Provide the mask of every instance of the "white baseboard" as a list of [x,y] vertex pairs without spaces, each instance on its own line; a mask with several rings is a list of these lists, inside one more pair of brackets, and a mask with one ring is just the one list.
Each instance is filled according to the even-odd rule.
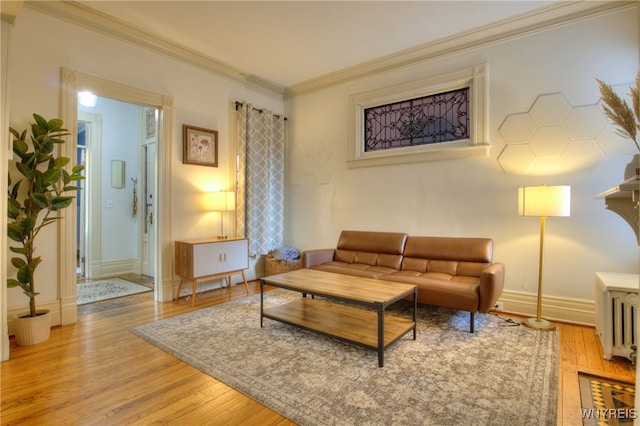
[[111,261],[93,262],[91,265],[90,278],[94,280],[118,276],[128,274],[136,274],[141,272],[141,258],[132,258],[130,259],[124,259]]
[[[595,301],[576,299],[571,299],[548,296],[542,296],[542,316],[550,320],[595,326]],[[537,295],[528,293],[505,290],[498,301],[504,304],[502,312],[528,316],[536,316]],[[61,325],[61,319],[60,300],[38,303],[38,309],[47,309],[51,311],[52,317],[52,325]],[[12,318],[28,311],[28,307],[21,308],[12,308],[8,310],[8,324],[9,334],[13,334],[12,325]],[[175,285],[170,279],[164,283],[165,302],[171,300]],[[222,284],[219,280],[217,285],[210,285],[210,289],[218,287]],[[181,294],[190,293],[190,287],[187,291]],[[203,289],[199,287],[200,292]]]
[[[543,295],[542,300],[542,317],[549,320],[588,325],[595,326],[595,301],[589,300],[563,298]],[[504,290],[498,301],[504,304],[502,311],[506,313],[512,313],[522,315],[535,317],[537,310],[537,295],[529,293],[506,290]]]

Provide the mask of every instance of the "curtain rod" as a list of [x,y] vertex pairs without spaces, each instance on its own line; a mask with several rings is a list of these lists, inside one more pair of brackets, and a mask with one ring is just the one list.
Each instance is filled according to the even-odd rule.
[[[240,106],[244,105],[244,103],[239,101],[236,101],[235,104],[236,111]],[[262,113],[263,111],[263,109],[252,107],[253,110]],[[274,117],[279,118],[282,116],[278,114],[274,114],[273,113]],[[286,115],[283,119],[286,121],[287,119]]]

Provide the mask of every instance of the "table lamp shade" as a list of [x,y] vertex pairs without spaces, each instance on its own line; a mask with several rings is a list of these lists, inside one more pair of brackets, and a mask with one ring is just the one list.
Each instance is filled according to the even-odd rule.
[[207,210],[212,211],[218,211],[223,212],[233,210],[235,209],[235,200],[234,193],[229,191],[217,191],[209,193],[207,205]]
[[570,216],[570,186],[566,185],[558,186],[551,186],[541,185],[543,186],[525,187],[518,188],[518,214],[521,216],[536,216],[540,217],[557,216]]

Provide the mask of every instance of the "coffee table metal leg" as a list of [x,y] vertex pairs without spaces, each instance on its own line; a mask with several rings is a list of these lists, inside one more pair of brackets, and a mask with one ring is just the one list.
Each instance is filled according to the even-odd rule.
[[384,312],[382,304],[377,304],[378,324],[378,361],[379,367],[383,367],[384,361]]
[[413,320],[414,324],[413,329],[413,340],[416,340],[417,336],[417,286],[414,290],[413,298],[414,302],[413,313]]
[[264,293],[264,282],[261,278],[260,280],[260,326],[262,329],[263,325],[263,307],[264,301],[263,303]]

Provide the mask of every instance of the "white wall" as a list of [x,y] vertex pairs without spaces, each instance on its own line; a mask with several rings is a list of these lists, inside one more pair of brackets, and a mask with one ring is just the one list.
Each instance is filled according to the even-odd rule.
[[[498,130],[507,114],[527,112],[539,95],[562,92],[574,106],[596,103],[599,97],[596,77],[613,84],[633,82],[638,66],[638,16],[624,11],[562,26],[394,70],[349,83],[291,97],[284,104],[289,119],[290,151],[289,177],[286,238],[288,244],[304,249],[334,247],[341,229],[401,231],[416,235],[492,237],[495,241],[494,259],[506,263],[506,290],[535,294],[537,290],[539,223],[537,218],[518,217],[516,208],[517,188],[524,185],[567,184],[572,187],[572,215],[568,218],[548,218],[545,245],[544,295],[562,298],[593,300],[594,271],[639,272],[639,250],[630,227],[618,216],[604,209],[604,201],[594,199],[594,195],[622,182],[624,165],[630,161],[631,155],[608,156],[589,169],[552,176],[517,176],[504,174],[497,159],[505,144]],[[489,110],[491,151],[487,158],[442,161],[352,169],[347,168],[348,126],[348,97],[353,94],[442,74],[483,62],[489,63]],[[322,164],[316,159],[330,157],[329,164]]]
[[[24,7],[17,17],[12,39],[12,49],[9,61],[11,96],[11,110],[10,125],[24,129],[31,120],[33,111],[49,118],[59,115],[60,67],[66,67],[83,73],[173,97],[175,117],[173,141],[171,141],[173,205],[171,231],[173,240],[209,236],[214,236],[219,226],[217,217],[203,212],[198,201],[202,191],[212,187],[228,187],[231,183],[230,143],[234,131],[230,128],[233,100],[246,101],[279,113],[283,112],[282,96],[248,87],[112,39]],[[219,168],[214,168],[182,164],[182,123],[219,130]],[[57,277],[56,232],[52,226],[47,235],[38,245],[44,260],[37,272],[41,294],[38,298],[40,303],[57,299],[58,284],[55,280],[47,281],[42,277]],[[27,300],[18,289],[8,289],[8,305],[9,309],[27,305]]]

